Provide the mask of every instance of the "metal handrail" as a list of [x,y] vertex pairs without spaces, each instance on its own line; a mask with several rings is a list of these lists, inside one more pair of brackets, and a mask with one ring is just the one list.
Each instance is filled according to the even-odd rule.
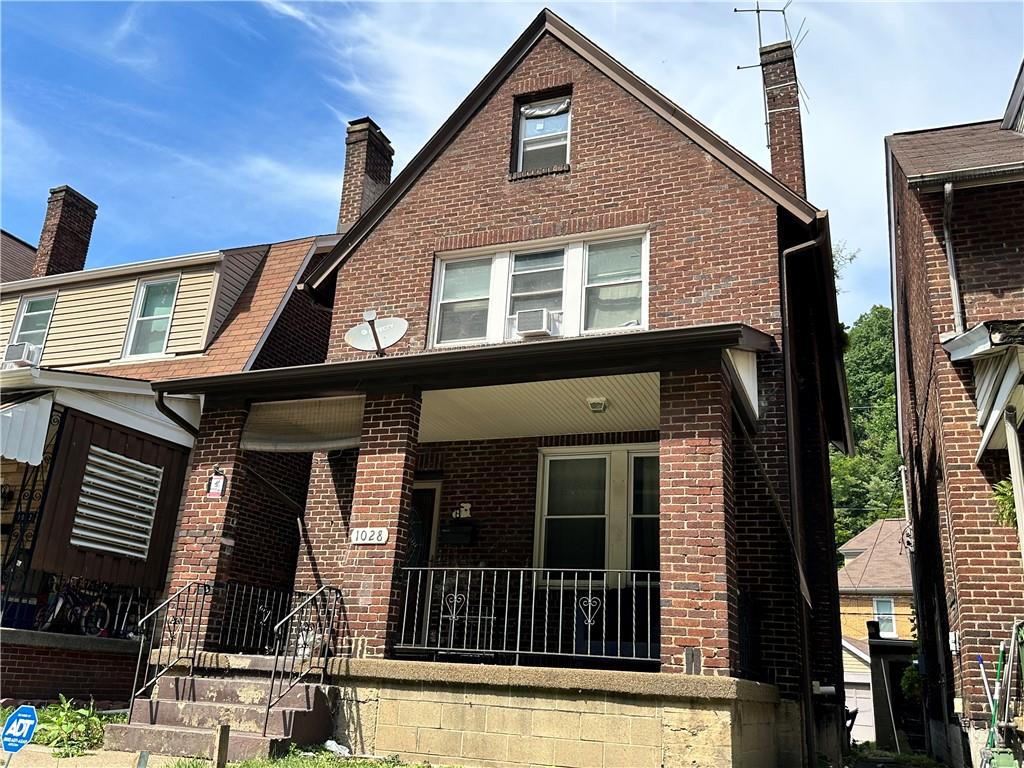
[[[341,597],[340,589],[330,586],[322,586],[293,609],[274,626],[275,646],[275,661],[268,689],[263,731],[264,737],[267,731],[271,709],[311,672],[316,669],[315,660],[320,660],[320,685],[326,680],[327,659],[333,649],[336,617]],[[316,634],[305,639],[313,641],[309,645],[308,663],[299,664],[303,658],[300,654],[300,643],[301,633],[292,633],[292,624],[298,616],[300,627],[310,622],[303,617],[309,610],[316,609],[317,617],[316,624],[325,628],[317,644]],[[315,655],[313,649],[318,644],[319,654]],[[287,624],[289,628],[284,632],[279,631]],[[317,601],[323,596],[322,604]]]
[[[212,590],[211,583],[198,579],[190,582],[170,596],[138,621],[140,632],[148,620],[163,613],[164,621],[154,620],[149,634],[148,651],[144,632],[140,640],[138,658],[129,705],[128,722],[132,719],[135,700],[182,660],[190,661],[190,672],[194,673],[199,641],[197,618],[203,615],[208,596]],[[163,662],[164,643],[157,644],[158,635],[162,635],[168,624],[168,615],[172,607],[177,612],[182,612],[179,604],[184,601],[184,615],[175,616],[175,624],[188,625],[187,639],[183,631],[172,630],[170,642],[166,647],[168,654],[167,663]],[[144,652],[146,656],[146,669],[153,665],[157,671],[152,677],[144,674],[144,681],[140,687],[138,683],[143,666],[142,660]],[[152,663],[154,644],[157,649],[157,664]],[[188,592],[192,592],[192,602],[190,607]],[[172,658],[175,649],[179,654]]]

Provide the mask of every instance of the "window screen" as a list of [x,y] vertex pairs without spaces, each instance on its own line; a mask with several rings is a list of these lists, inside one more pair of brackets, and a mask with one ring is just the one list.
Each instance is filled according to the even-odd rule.
[[134,460],[94,445],[90,447],[72,530],[71,545],[121,556],[142,559],[147,557],[163,472],[162,468]]

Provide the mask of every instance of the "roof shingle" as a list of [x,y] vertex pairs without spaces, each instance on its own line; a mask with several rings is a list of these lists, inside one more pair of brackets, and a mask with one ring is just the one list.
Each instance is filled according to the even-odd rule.
[[839,592],[899,592],[906,593],[912,591],[912,583],[909,554],[903,544],[903,533],[907,523],[902,519],[883,519],[877,521],[838,549],[848,558],[838,574]]
[[923,175],[944,173],[1024,162],[1024,136],[1014,131],[1001,129],[999,119],[980,123],[939,128],[891,135],[885,140],[907,178]]

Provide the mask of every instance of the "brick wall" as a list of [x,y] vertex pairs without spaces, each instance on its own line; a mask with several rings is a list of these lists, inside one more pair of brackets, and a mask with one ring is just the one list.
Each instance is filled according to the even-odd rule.
[[[340,272],[329,360],[367,356],[344,344],[343,332],[361,320],[362,311],[373,307],[382,315],[408,318],[410,330],[388,353],[417,352],[424,348],[435,252],[598,230],[633,224],[650,224],[650,323],[653,328],[742,320],[772,334],[779,330],[776,206],[553,38],[544,37],[465,128],[347,262]],[[572,88],[572,172],[515,181],[508,181],[514,97],[569,84]]]
[[662,669],[692,673],[735,674],[738,668],[739,626],[736,550],[736,522],[733,493],[731,381],[721,370],[702,369],[661,375],[660,506]]
[[[137,647],[117,652],[107,652],[77,648],[61,648],[59,642],[54,646],[20,644],[10,641],[5,635],[0,660],[0,698],[32,701],[36,700],[55,701],[59,693],[85,701],[92,699],[105,702],[127,703],[131,693],[137,658]],[[104,641],[91,639],[94,646]]]
[[[980,723],[988,710],[974,658],[979,654],[993,664],[1000,640],[1007,638],[1012,617],[1024,614],[1024,575],[1015,531],[996,524],[991,485],[1006,476],[1005,458],[997,453],[975,466],[974,457],[980,433],[975,424],[973,366],[951,363],[940,343],[940,335],[953,331],[953,314],[942,229],[943,192],[920,193],[910,189],[898,165],[893,172],[896,228],[896,315],[903,444],[915,530],[915,561],[919,576],[919,630],[923,652],[934,674],[929,678],[929,717],[939,721],[951,708],[950,696],[965,696],[965,716]],[[955,191],[953,211],[953,242],[967,327],[987,319],[1023,317],[1024,309],[1024,184]],[[958,657],[948,653],[946,632],[957,631],[962,649]],[[952,681],[948,688],[941,687],[944,675]]]

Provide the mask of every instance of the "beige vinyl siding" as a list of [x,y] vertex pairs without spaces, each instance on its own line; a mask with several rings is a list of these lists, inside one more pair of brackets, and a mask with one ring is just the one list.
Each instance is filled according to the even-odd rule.
[[214,272],[210,269],[182,273],[177,290],[166,351],[170,354],[201,351],[204,347],[212,292],[214,281]]
[[137,280],[127,279],[114,282],[64,288],[59,293],[44,347],[41,364],[45,366],[64,366],[107,361],[121,357],[125,334],[133,303]]
[[3,297],[0,301],[0,343],[5,347],[9,343],[10,335],[13,329],[13,325],[20,301],[19,295],[12,297]]
[[256,249],[250,249],[225,252],[224,259],[221,264],[212,318],[209,330],[209,339],[212,340],[218,332],[266,254],[268,248],[263,247]]
[[[121,359],[128,327],[140,279],[148,281],[178,277],[178,271],[165,274],[147,275],[143,278],[124,278],[61,288],[53,314],[44,348],[41,364],[47,366],[70,366],[102,363]],[[210,265],[182,272],[172,316],[167,353],[201,352],[204,348],[214,277],[214,266]],[[12,297],[0,304],[0,331],[7,335],[17,307],[17,299]],[[13,308],[7,320],[7,301],[12,302]]]

